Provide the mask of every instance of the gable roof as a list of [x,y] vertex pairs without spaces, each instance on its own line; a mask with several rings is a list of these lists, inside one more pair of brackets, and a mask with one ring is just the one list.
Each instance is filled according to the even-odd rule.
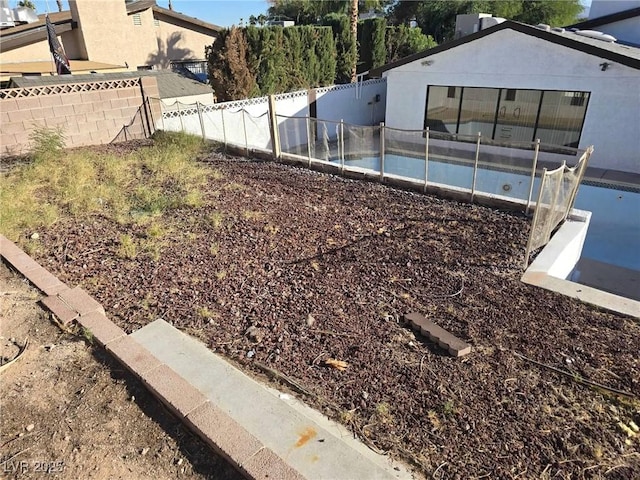
[[99,81],[137,78],[145,76],[154,76],[157,81],[160,98],[173,98],[185,96],[205,94],[212,94],[213,90],[211,86],[187,78],[174,72],[166,70],[158,71],[144,71],[108,73],[83,74],[79,75],[11,77],[11,84],[12,88],[23,88],[50,85],[56,85],[70,83],[81,83]]
[[[46,14],[40,14],[36,22],[16,26],[0,30],[0,46],[2,51],[7,51],[48,39],[47,38],[46,21]],[[70,11],[49,13],[49,18],[54,26],[56,34],[59,35],[67,31],[77,28],[77,24],[72,18]]]
[[425,51],[408,56],[396,61],[370,70],[369,76],[378,77],[384,72],[398,67],[445,51],[477,40],[502,30],[511,30],[545,40],[555,44],[576,50],[621,64],[636,69],[640,69],[640,48],[633,47],[577,35],[571,31],[560,32],[543,30],[534,26],[507,20],[507,21],[453,41],[447,42]]

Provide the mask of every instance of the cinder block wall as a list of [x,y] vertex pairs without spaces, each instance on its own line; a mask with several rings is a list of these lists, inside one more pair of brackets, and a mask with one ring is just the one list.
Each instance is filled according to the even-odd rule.
[[[156,79],[151,76],[136,79],[116,80],[87,83],[66,84],[18,89],[6,89],[0,91],[0,155],[17,155],[27,153],[31,147],[29,137],[36,127],[61,127],[68,147],[73,147],[108,143],[116,138],[124,126],[130,124],[147,96],[157,98],[159,94]],[[138,118],[148,118],[150,124],[161,115],[156,101],[156,106],[148,108]]]

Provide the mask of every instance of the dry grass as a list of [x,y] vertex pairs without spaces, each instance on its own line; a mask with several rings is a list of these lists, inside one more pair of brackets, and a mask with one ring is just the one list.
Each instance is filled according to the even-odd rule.
[[[62,218],[80,218],[95,214],[106,216],[123,224],[144,223],[170,209],[184,207],[200,207],[204,204],[203,189],[211,176],[220,175],[197,164],[195,159],[207,148],[200,138],[183,134],[158,133],[153,145],[128,154],[114,154],[86,149],[62,150],[64,142],[60,132],[42,130],[31,140],[35,144],[28,164],[19,166],[0,176],[0,231],[12,240],[41,228],[45,228]],[[163,237],[162,233],[150,231],[150,238]]]

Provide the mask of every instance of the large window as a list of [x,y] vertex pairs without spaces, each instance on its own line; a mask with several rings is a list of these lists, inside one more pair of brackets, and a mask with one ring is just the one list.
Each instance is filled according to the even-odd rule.
[[539,138],[542,144],[578,147],[589,98],[589,92],[531,90],[444,86],[428,86],[424,126],[432,130],[463,135],[476,135],[479,131],[483,136],[499,142],[509,143],[518,142],[531,142]]

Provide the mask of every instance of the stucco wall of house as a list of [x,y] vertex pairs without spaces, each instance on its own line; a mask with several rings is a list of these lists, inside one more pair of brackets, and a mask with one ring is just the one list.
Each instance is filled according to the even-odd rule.
[[580,143],[581,149],[594,144],[595,152],[590,161],[590,166],[640,173],[640,122],[637,117],[640,110],[640,71],[611,61],[606,71],[601,70],[602,58],[558,45],[521,33],[505,29],[476,40],[385,72],[387,79],[386,122],[387,126],[403,129],[422,129],[424,124],[425,104],[428,85],[550,90],[589,91],[590,97]]
[[69,0],[73,18],[77,20],[82,33],[83,40],[76,50],[81,57],[100,62],[119,65],[127,64],[132,71],[141,66],[151,65],[157,68],[168,68],[170,60],[204,58],[204,47],[213,43],[214,38],[203,33],[201,28],[177,21],[170,22],[159,14],[157,22],[151,8],[132,14],[127,14],[125,3],[101,0]]
[[49,49],[48,42],[45,40],[16,49],[0,52],[0,64],[29,61],[42,61],[51,60],[51,54]]
[[160,68],[169,68],[169,61],[173,60],[188,59],[205,59],[205,46],[213,44],[214,37],[186,28],[183,26],[164,21],[160,15],[159,25],[156,29],[158,48],[156,48],[156,54],[161,61]]

